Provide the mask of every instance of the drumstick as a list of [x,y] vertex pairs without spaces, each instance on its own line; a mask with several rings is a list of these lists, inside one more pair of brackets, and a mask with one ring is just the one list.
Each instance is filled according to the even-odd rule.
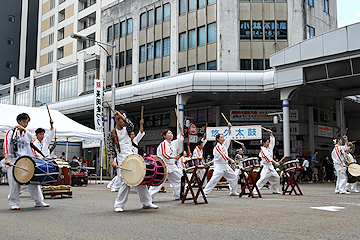
[[144,105],[143,107],[142,105],[141,112],[141,120],[143,120],[143,119]]
[[10,164],[10,166],[16,167],[25,171],[29,171],[28,170],[19,166],[14,165]]
[[16,127],[12,138],[13,139],[15,139],[18,129]]
[[177,108],[175,108],[175,112],[178,123],[180,124],[179,117],[178,118]]
[[248,156],[243,158],[242,158],[235,161],[236,162],[241,161],[248,158]]
[[346,136],[348,129],[347,127],[344,135]]
[[227,119],[223,113],[221,113],[221,114],[227,123],[230,124],[230,123]]
[[261,126],[260,126],[263,130],[268,131],[272,131],[269,129],[267,129]]
[[132,172],[132,170],[127,168],[121,167],[123,166],[119,166],[116,168],[121,168],[119,169],[127,171]]
[[241,145],[242,145],[244,144],[236,140],[232,140],[235,142]]
[[285,156],[277,163],[279,164],[287,157],[289,156]]
[[106,102],[113,113],[115,112],[112,108],[108,101],[106,101]]
[[49,116],[50,120],[52,119],[50,113],[48,105],[46,105]]

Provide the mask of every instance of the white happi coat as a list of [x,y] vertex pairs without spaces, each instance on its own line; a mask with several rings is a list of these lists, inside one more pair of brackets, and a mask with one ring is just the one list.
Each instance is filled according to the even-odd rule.
[[174,171],[178,171],[178,168],[175,163],[175,159],[171,159],[170,156],[178,155],[177,154],[180,143],[180,141],[182,141],[184,140],[184,136],[182,134],[178,134],[177,139],[172,141],[170,143],[166,140],[165,140],[162,142],[160,144],[157,149],[157,156],[164,160],[167,166],[167,170],[169,174],[170,173]]
[[[53,138],[54,138],[55,132],[54,127],[45,138],[40,142],[37,138],[34,141],[33,139],[33,144],[46,156],[50,156],[50,153],[49,146]],[[38,154],[33,148],[32,150],[35,157],[37,153]]]

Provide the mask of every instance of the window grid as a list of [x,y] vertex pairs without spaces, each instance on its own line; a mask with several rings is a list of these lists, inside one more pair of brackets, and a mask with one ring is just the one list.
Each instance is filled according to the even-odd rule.
[[85,89],[83,90],[88,91],[95,89],[94,88],[94,82],[95,82],[94,80],[96,79],[97,73],[98,70],[94,69],[96,70],[93,70],[85,72]]
[[51,103],[52,95],[52,83],[49,83],[45,84],[38,86],[35,87],[35,106],[41,106],[48,103]]
[[3,104],[10,104],[10,95],[5,96],[1,97],[0,98],[0,103]]
[[29,106],[29,90],[23,90],[25,91],[16,92],[15,95],[15,105],[22,106]]
[[59,80],[59,95],[58,100],[60,101],[76,97],[77,95],[77,75],[73,76]]

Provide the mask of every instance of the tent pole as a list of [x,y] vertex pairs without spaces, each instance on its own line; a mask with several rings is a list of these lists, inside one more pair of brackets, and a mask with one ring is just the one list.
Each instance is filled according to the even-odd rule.
[[68,136],[66,139],[66,160],[70,162],[68,158]]
[[102,180],[103,174],[103,144],[104,140],[101,140],[101,145],[99,153],[100,151],[100,180],[99,184],[103,184]]

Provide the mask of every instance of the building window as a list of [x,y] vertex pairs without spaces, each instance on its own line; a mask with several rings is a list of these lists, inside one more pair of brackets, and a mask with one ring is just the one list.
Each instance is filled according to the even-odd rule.
[[113,37],[113,30],[111,25],[109,28],[108,26],[107,34],[108,38],[107,39],[108,43],[110,41],[112,41]]
[[78,86],[77,75],[73,76],[59,80],[59,92],[58,96],[59,96],[58,100],[60,101],[76,97],[77,95],[77,84]]
[[198,8],[201,8],[206,6],[206,0],[198,0]]
[[312,26],[307,26],[307,39],[311,38],[315,36],[315,28],[311,27]]
[[187,48],[186,44],[187,46],[186,32],[182,33],[180,33],[179,36],[179,51],[185,50]]
[[269,61],[269,59],[265,59],[265,67],[266,71],[267,69],[271,69]]
[[54,33],[51,33],[49,36],[49,45],[52,45],[54,42]]
[[253,70],[264,70],[263,63],[263,59],[254,59],[253,62]]
[[262,21],[253,21],[253,39],[262,39],[263,37]]
[[121,68],[124,67],[124,63],[125,65],[124,60],[124,52],[120,52],[119,56],[120,60],[119,58],[119,65],[120,63],[119,67]]
[[161,57],[161,40],[157,40],[159,41],[155,41],[155,58]]
[[95,89],[94,88],[94,80],[96,79],[98,70],[94,69],[95,70],[92,70],[85,72],[85,89],[83,90],[88,91]]
[[114,39],[117,39],[119,36],[119,24],[115,24],[114,27]]
[[200,70],[206,70],[205,65],[205,63],[201,63],[203,64],[198,64],[198,65],[197,69]]
[[126,34],[126,22],[124,21],[120,23],[120,37],[124,37]]
[[139,82],[145,82],[145,77],[141,77],[143,78],[139,78]]
[[193,66],[189,66],[188,69],[189,72],[192,71],[196,70],[196,68],[194,64]]
[[163,56],[171,54],[170,53],[170,39],[169,37],[164,39],[163,40]]
[[196,10],[196,0],[188,0],[188,9],[189,7],[188,11],[190,12],[194,10]]
[[95,39],[95,33],[93,33],[87,36],[87,40],[83,42],[82,41],[82,46],[81,50],[80,48],[78,49],[79,51],[90,47],[95,45],[95,42],[89,39]]
[[79,26],[78,31],[85,29],[95,24],[96,24],[96,12],[94,12],[80,19],[79,20]]
[[151,11],[148,11],[147,17],[148,23],[148,27],[153,26],[154,24],[154,10],[149,10]]
[[8,15],[8,21],[13,22],[14,24],[15,20],[15,16],[12,15]]
[[0,103],[3,104],[10,104],[10,95],[5,96],[1,97],[0,98]]
[[55,0],[50,0],[50,10],[55,8]]
[[251,37],[250,21],[240,21],[240,39],[250,39]]
[[280,39],[287,39],[287,22],[285,21],[277,21],[277,38]]
[[145,45],[141,45],[143,46],[140,46],[139,61],[140,62],[144,62],[145,60]]
[[116,69],[119,68],[119,54],[116,54],[115,59],[115,67]]
[[58,21],[60,22],[64,20],[65,18],[65,9],[64,9],[60,11],[58,15]]
[[147,46],[147,60],[150,60],[154,58],[153,49],[153,43],[151,42],[152,43],[148,43]]
[[111,60],[111,56],[108,56],[107,59],[107,70],[108,72],[111,71],[112,67]]
[[67,0],[59,0],[59,5],[64,2]]
[[12,45],[14,44],[14,40],[11,38],[7,38],[7,44]]
[[154,77],[154,79],[158,79],[161,78],[161,74],[155,74]]
[[117,86],[122,87],[125,85],[124,82],[120,82],[122,83],[118,83],[120,84]]
[[62,28],[58,30],[58,41],[62,40],[63,38],[64,40],[64,28]]
[[11,61],[6,61],[6,68],[8,68],[12,69],[13,65]]
[[[275,22],[273,21],[265,21],[264,23],[265,33],[264,31],[265,35],[265,40],[274,40],[275,38]],[[286,29],[285,30],[286,32]]]
[[189,30],[188,33],[188,48],[191,48],[196,46],[196,32],[194,28],[193,30]]
[[166,21],[170,19],[170,3],[166,3],[168,4],[163,5],[163,21]]
[[165,77],[170,76],[170,72],[164,72],[162,75],[162,77]]
[[29,90],[23,90],[25,91],[16,92],[15,95],[15,105],[22,106],[29,106]]
[[329,0],[323,0],[323,10],[324,12],[329,13]]
[[53,61],[53,51],[52,51],[48,53],[48,63],[54,62]]
[[155,10],[155,24],[158,24],[162,22],[162,14],[161,7],[157,7]]
[[207,69],[210,70],[217,70],[217,65],[216,61],[210,61],[212,62],[208,62],[207,65]]
[[213,42],[217,40],[216,33],[216,22],[214,23],[212,23],[207,26],[208,28],[208,43],[209,43]]
[[208,5],[215,3],[216,3],[216,0],[208,0]]
[[127,34],[132,34],[133,30],[133,19],[131,18],[127,20]]
[[179,10],[179,15],[182,15],[186,13],[186,4],[187,0],[180,0],[179,3],[179,8],[180,12]]
[[243,70],[251,70],[251,60],[249,59],[240,59],[240,69]]
[[132,80],[128,80],[130,81],[126,81],[125,84],[126,85],[131,85],[132,84]]
[[198,37],[197,35],[198,42],[198,46],[204,45],[206,42],[206,35],[205,26],[201,26],[203,27],[199,27],[198,30]]
[[132,64],[132,49],[128,50],[126,52],[126,66],[128,66]]
[[311,6],[314,7],[314,0],[306,0],[306,3]]
[[179,68],[178,73],[182,73],[186,72],[186,67],[184,68]]
[[35,87],[35,106],[41,106],[48,103],[51,103],[52,97],[52,83],[49,83],[45,84],[38,86]]
[[147,81],[152,79],[152,76],[147,76],[146,78],[146,82]]
[[57,59],[60,59],[64,57],[64,47],[61,47],[57,49]]
[[143,12],[140,16],[140,30],[147,28],[146,27],[146,11],[144,14]]
[[50,17],[49,26],[50,28],[54,26],[55,20],[55,15],[53,15]]

